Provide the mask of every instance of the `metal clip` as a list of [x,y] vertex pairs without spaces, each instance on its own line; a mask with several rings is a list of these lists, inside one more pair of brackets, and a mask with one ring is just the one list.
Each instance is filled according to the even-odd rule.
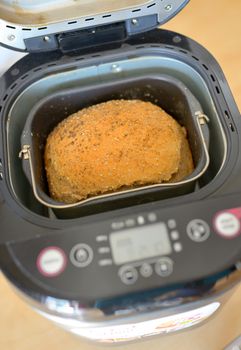
[[28,145],[24,145],[22,149],[19,153],[19,158],[26,160],[29,160],[30,156],[30,146]]

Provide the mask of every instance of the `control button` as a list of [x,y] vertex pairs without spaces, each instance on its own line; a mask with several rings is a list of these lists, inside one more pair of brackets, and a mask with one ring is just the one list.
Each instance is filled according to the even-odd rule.
[[171,235],[171,239],[174,240],[178,240],[180,236],[178,231],[173,231],[169,234]]
[[182,244],[179,242],[175,242],[173,246],[174,251],[177,252],[181,252],[183,248],[182,249]]
[[150,213],[149,212],[148,217],[149,222],[156,222],[157,220],[157,215],[153,212],[154,213]]
[[93,251],[91,247],[86,244],[81,244],[78,244],[73,247],[70,252],[70,259],[73,265],[74,265],[77,267],[85,267],[89,265],[92,262],[93,258]]
[[121,280],[124,284],[129,285],[133,284],[137,281],[138,277],[138,273],[136,269],[137,268],[135,268],[131,266],[122,266],[119,271],[119,275],[121,279]]
[[142,276],[147,278],[151,276],[153,272],[152,266],[150,264],[146,263],[144,263],[140,268],[140,273]]
[[99,249],[98,247],[98,252],[101,254],[105,254],[110,253],[110,247],[100,247]]
[[228,212],[224,212],[217,214],[214,221],[214,225],[217,232],[217,233],[226,238],[233,238],[237,236],[241,233],[241,227],[239,219],[233,214]]
[[137,224],[136,223],[135,219],[130,218],[126,220],[125,223],[126,227],[133,227]]
[[65,269],[67,263],[67,259],[65,254],[63,250],[61,248],[57,247],[47,247],[42,250],[38,255],[36,264],[39,271],[43,276],[48,277],[55,277],[61,274]]
[[99,265],[102,266],[109,266],[113,264],[113,263],[112,259],[101,259],[103,260],[99,260]]
[[112,229],[117,230],[124,228],[125,225],[124,222],[113,222],[111,225]]
[[108,236],[106,235],[100,235],[96,237],[96,241],[99,242],[103,242],[108,241]]
[[137,221],[139,225],[141,225],[145,224],[145,220],[143,216],[138,216]]
[[173,271],[173,261],[169,258],[164,257],[166,258],[162,258],[156,262],[155,267],[155,271],[158,275],[162,277],[166,277],[171,275]]
[[171,229],[175,229],[177,225],[175,220],[173,219],[169,219],[168,222],[168,228]]
[[210,234],[210,229],[207,223],[204,221],[200,219],[195,219],[191,221],[190,221],[188,225],[187,226],[187,233],[190,239],[196,242],[201,242],[205,241],[209,238]]

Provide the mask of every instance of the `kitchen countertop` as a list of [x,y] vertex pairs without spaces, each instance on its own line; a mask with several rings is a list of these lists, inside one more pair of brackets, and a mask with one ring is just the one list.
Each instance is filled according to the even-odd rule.
[[[241,110],[241,6],[241,0],[226,1],[222,0],[192,0],[188,6],[175,18],[163,27],[182,33],[193,38],[206,47],[217,59],[224,71],[240,110]],[[88,343],[59,329],[33,311],[15,295],[4,278],[0,275],[0,327],[1,331],[0,344],[0,350],[40,350],[44,349],[59,350],[95,350],[102,348]],[[220,350],[237,336],[241,335],[241,286],[236,289],[232,297],[224,306],[217,316],[202,326],[183,333],[157,338],[136,344],[117,347],[125,350],[143,350],[147,348],[161,350]],[[7,50],[4,50],[6,56]],[[0,70],[3,63],[1,62]]]

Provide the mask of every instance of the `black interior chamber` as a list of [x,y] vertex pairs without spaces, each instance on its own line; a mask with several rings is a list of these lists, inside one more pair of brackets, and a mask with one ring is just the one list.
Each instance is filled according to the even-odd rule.
[[[33,165],[33,175],[39,196],[51,206],[59,203],[50,198],[44,168],[43,155],[47,136],[60,121],[80,109],[113,99],[137,99],[154,103],[162,108],[176,119],[178,123],[186,128],[195,166],[194,172],[189,177],[190,179],[195,177],[202,172],[207,160],[205,156],[203,144],[198,127],[197,112],[202,112],[202,108],[197,100],[186,86],[180,81],[168,75],[149,75],[141,77],[137,77],[133,79],[127,78],[114,82],[95,84],[88,87],[78,87],[57,92],[39,101],[30,112],[23,131],[21,139],[22,147],[25,145],[30,145],[31,156]],[[186,194],[195,189],[195,182],[180,185],[175,188],[163,188],[147,189],[132,193],[119,193],[117,198],[93,199],[92,204],[102,205],[106,206],[107,202],[129,201],[129,204],[135,204],[141,201],[150,201],[156,198],[160,199],[174,196],[177,194]],[[55,210],[60,217],[67,215],[77,215],[77,207],[81,216],[84,204],[76,204],[76,208],[60,209]],[[31,184],[31,178],[29,162],[23,159],[23,169]],[[207,126],[202,126],[206,145],[209,141],[209,132]]]

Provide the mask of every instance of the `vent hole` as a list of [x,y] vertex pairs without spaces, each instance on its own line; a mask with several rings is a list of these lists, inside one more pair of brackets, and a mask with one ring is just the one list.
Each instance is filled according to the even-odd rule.
[[0,113],[2,110],[2,106],[0,106]]
[[101,55],[100,54],[96,54],[91,56],[92,58],[101,57]]
[[11,86],[11,90],[13,90],[17,85],[17,83],[16,83]]
[[33,29],[29,28],[22,28],[23,31],[31,31]]
[[16,27],[8,25],[6,25],[6,27],[12,29],[16,29]]
[[103,15],[102,18],[107,18],[111,17],[111,14],[107,14],[109,15]]
[[41,70],[43,68],[39,67],[37,68],[36,68],[32,71],[36,72]]
[[229,127],[232,132],[235,132],[235,127],[234,129],[233,123],[232,125],[230,122]]
[[76,21],[72,21],[67,23],[71,25],[72,24],[76,24],[78,22]]
[[147,6],[147,8],[150,8],[156,5],[156,3],[154,3],[152,4]]
[[160,45],[155,45],[153,44],[150,46],[155,48],[158,47],[159,49]]
[[38,30],[44,30],[48,28],[46,27],[42,27],[38,28]]
[[146,47],[142,45],[143,46],[137,46],[136,49],[142,49]]
[[215,82],[215,78],[212,74],[210,75],[213,82]]
[[139,12],[141,11],[141,9],[136,9],[131,11],[134,12],[132,13]]
[[227,110],[225,110],[225,114],[228,119],[230,119],[230,116]]
[[219,95],[220,94],[220,90],[218,86],[216,86],[216,91]]
[[197,56],[193,56],[191,57],[197,61],[199,61],[199,58],[195,57]]
[[21,80],[24,80],[27,76],[28,78],[28,74],[27,74],[23,76],[22,75]]
[[4,102],[7,98],[9,96],[7,95],[9,94],[6,94],[3,99]]
[[180,49],[179,52],[186,54],[187,54],[187,51]]
[[174,50],[174,47],[166,45],[165,48],[169,49]]
[[95,19],[93,18],[89,18],[85,19],[85,21],[93,21]]
[[76,58],[75,61],[79,61],[84,60],[84,57],[79,57],[81,58]]
[[48,64],[48,67],[56,66],[56,63],[50,63],[52,64]]
[[204,63],[203,66],[206,70],[210,70],[209,69]]

